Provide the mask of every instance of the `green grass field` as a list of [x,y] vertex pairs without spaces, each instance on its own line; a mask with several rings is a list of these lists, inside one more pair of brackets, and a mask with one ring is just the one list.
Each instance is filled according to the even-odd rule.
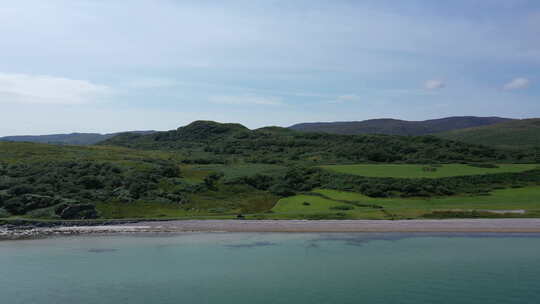
[[437,178],[457,176],[476,175],[500,173],[513,172],[521,172],[537,168],[539,164],[499,164],[497,168],[485,168],[475,167],[464,164],[447,164],[436,167],[436,171],[431,172],[422,170],[427,165],[399,164],[358,164],[356,165],[335,165],[321,166],[322,168],[340,173],[371,177],[415,178]]
[[[403,218],[417,218],[434,211],[461,210],[515,210],[522,209],[527,211],[527,216],[540,217],[540,186],[506,189],[493,191],[491,195],[475,196],[459,196],[423,199],[383,198],[373,198],[357,193],[323,189],[315,190],[311,193],[281,199],[272,210],[276,217],[289,217],[316,214],[335,214],[339,212],[346,213],[349,218],[366,219]],[[350,204],[355,209],[343,211],[331,209],[339,205]],[[365,205],[375,205],[382,208],[365,207]]]
[[[338,201],[319,196],[311,195],[297,195],[295,196],[281,199],[272,210],[271,218],[283,219],[294,218],[312,218],[319,216],[322,218],[327,217],[332,218],[332,215],[345,214],[347,218],[377,219],[381,219],[385,218],[385,214],[381,210],[367,207],[362,207],[352,206],[351,204]],[[348,210],[330,209],[347,205],[351,205],[354,209]],[[310,205],[305,205],[307,203]]]

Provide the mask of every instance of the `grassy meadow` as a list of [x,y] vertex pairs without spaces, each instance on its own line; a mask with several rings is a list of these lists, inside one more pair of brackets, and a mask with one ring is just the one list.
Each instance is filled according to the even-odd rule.
[[[538,168],[539,164],[498,164],[496,168],[489,168],[477,167],[465,164],[445,164],[436,166],[409,164],[356,164],[352,165],[334,165],[320,166],[324,169],[339,173],[356,175],[370,177],[414,178],[438,178],[458,176],[478,175],[489,174],[504,173],[521,172]],[[432,168],[435,171],[428,171],[423,169],[427,167]]]
[[[310,217],[314,215],[322,215],[361,219],[418,218],[434,211],[442,211],[457,210],[461,211],[478,210],[526,210],[526,216],[540,217],[540,186],[515,188],[495,190],[490,195],[438,197],[422,199],[418,198],[373,198],[357,193],[324,189],[316,189],[311,192],[281,199],[272,210],[275,217]],[[335,209],[339,206],[348,206],[353,209],[345,210]],[[343,212],[346,216],[336,215]]]

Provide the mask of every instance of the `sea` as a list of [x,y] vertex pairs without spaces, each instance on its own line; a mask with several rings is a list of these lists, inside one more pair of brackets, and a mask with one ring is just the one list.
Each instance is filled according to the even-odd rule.
[[0,241],[0,303],[18,304],[127,303],[133,304],[198,303],[248,304],[269,303],[305,304],[324,303],[395,303],[403,304],[436,303],[440,304],[475,303],[540,303],[540,234],[511,234],[489,233],[482,234],[426,233],[199,233],[170,234],[165,233],[61,237],[34,240]]

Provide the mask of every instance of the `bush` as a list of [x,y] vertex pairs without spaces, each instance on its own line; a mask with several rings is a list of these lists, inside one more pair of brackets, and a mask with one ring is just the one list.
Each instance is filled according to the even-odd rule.
[[339,206],[335,206],[330,208],[330,209],[335,210],[341,210],[343,211],[350,210],[354,209],[354,207],[349,205],[341,205]]
[[219,180],[224,176],[224,174],[220,172],[221,173],[213,173],[209,175],[204,178],[204,182],[207,187],[212,190],[216,190],[217,189],[216,185]]
[[58,216],[55,211],[55,207],[51,207],[47,208],[43,208],[29,211],[26,215],[29,217],[34,218],[58,218]]
[[20,215],[24,214],[27,210],[25,204],[22,197],[16,197],[8,200],[4,203],[4,208],[7,210],[12,214],[16,215]]
[[82,185],[85,189],[99,189],[104,187],[103,182],[96,176],[85,176],[81,178],[80,178],[78,182],[78,184]]
[[17,215],[21,215],[31,210],[49,207],[59,203],[61,199],[48,196],[37,195],[33,194],[26,194],[21,196],[20,196],[9,199],[4,205],[5,209],[11,213]]
[[291,196],[295,194],[295,189],[294,189],[283,183],[279,183],[279,184],[272,185],[269,190],[270,192],[279,196]]
[[9,189],[8,193],[13,196],[23,195],[24,194],[32,193],[34,189],[31,185],[25,184],[21,184],[23,185],[16,185]]
[[180,170],[178,166],[174,164],[169,164],[165,165],[160,168],[160,175],[169,178],[173,178],[180,177]]
[[5,209],[4,208],[0,208],[0,218],[6,218],[11,216],[11,214]]

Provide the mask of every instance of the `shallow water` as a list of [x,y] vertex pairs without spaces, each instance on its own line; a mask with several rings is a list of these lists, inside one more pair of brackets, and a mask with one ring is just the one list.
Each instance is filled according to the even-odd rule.
[[176,235],[91,236],[25,241],[0,242],[0,298],[2,303],[157,303],[416,303],[540,303],[540,234],[414,234],[380,233],[330,234],[201,233]]

